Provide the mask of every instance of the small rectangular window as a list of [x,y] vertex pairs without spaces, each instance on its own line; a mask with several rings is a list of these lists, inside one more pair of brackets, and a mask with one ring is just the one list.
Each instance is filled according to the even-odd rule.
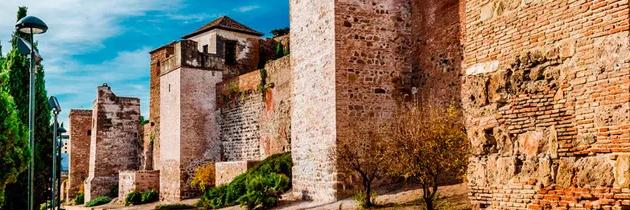
[[91,136],[91,130],[88,130],[87,133],[88,136]]
[[225,46],[225,63],[229,65],[233,65],[236,64],[236,42],[234,41],[226,41]]
[[208,51],[208,45],[203,45],[202,49],[203,47],[203,53],[206,53],[207,55]]

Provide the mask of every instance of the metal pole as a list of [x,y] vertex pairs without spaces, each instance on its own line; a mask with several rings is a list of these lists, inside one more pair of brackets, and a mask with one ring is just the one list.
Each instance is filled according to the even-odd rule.
[[56,156],[57,150],[57,133],[58,123],[57,125],[58,117],[58,113],[55,109],[55,111],[53,111],[54,116],[53,133],[53,153],[52,157],[53,161],[51,186],[52,186],[51,191],[51,209],[55,209],[56,205],[55,204],[56,199],[55,195],[56,191],[56,182],[57,162],[57,154]]
[[58,157],[57,162],[57,166],[59,173],[57,177],[57,204],[59,210],[61,207],[61,195],[62,197],[61,190],[61,149],[62,147],[61,134],[58,134],[58,140],[57,153]]
[[35,148],[34,137],[34,108],[35,90],[34,86],[35,82],[34,57],[33,30],[31,27],[30,32],[31,49],[30,52],[30,64],[29,68],[30,72],[29,81],[30,82],[29,87],[29,138],[30,156],[28,178],[28,209],[33,210],[34,204],[33,184],[34,180],[34,167],[35,159],[34,152]]

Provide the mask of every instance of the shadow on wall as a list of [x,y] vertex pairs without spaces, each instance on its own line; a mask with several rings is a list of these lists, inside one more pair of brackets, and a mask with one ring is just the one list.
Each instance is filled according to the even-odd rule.
[[[461,90],[463,53],[462,36],[464,28],[464,19],[461,15],[465,5],[465,1],[455,0],[412,0],[412,19],[413,39],[415,46],[416,54],[413,59],[412,64],[412,69],[407,88],[407,94],[412,97],[407,99],[422,103],[426,103],[430,101],[446,105],[452,104],[461,109]],[[445,183],[441,183],[441,185],[460,183],[463,181],[461,177],[450,177]],[[413,91],[413,87],[418,88]],[[459,119],[463,120],[463,116]]]
[[456,103],[457,107],[461,107],[461,66],[463,58],[463,48],[461,43],[463,19],[460,15],[460,11],[464,10],[464,2],[459,0],[412,0],[412,25],[413,35],[412,40],[415,45],[415,55],[411,63],[412,67],[410,75],[402,75],[407,79],[402,81],[401,96],[408,100],[416,100],[420,101],[432,100],[436,100],[441,103]]

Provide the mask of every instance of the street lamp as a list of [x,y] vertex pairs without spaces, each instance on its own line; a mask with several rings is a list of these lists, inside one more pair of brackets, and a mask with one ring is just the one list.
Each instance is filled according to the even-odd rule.
[[67,132],[64,126],[63,122],[62,122],[60,127],[57,128],[57,130],[58,144],[56,153],[57,157],[57,164],[58,170],[60,173],[57,177],[57,200],[58,210],[61,210],[61,195],[62,197],[61,190],[61,170],[62,172],[61,165],[61,160],[62,162],[61,154],[61,150],[63,146],[62,142],[65,136],[66,135],[62,135]]
[[56,176],[57,170],[57,159],[58,159],[57,155],[58,137],[57,139],[58,133],[58,116],[61,111],[61,108],[57,99],[55,96],[51,96],[48,101],[51,108],[54,116],[53,127],[53,140],[52,138],[53,146],[52,165],[51,198],[51,210],[54,210],[56,207],[56,202],[57,200],[55,195],[57,191],[57,186],[56,182],[57,182]]
[[38,34],[45,33],[48,28],[46,24],[40,19],[36,17],[30,16],[26,16],[19,20],[18,21],[15,26],[18,31],[29,35],[31,45],[30,50],[30,63],[29,68],[30,72],[29,79],[29,137],[30,157],[28,172],[28,209],[33,210],[34,202],[33,190],[34,168],[34,147],[35,149],[34,140],[34,102],[35,90],[34,86],[35,76],[34,64],[35,60],[35,51],[32,46],[34,34]]

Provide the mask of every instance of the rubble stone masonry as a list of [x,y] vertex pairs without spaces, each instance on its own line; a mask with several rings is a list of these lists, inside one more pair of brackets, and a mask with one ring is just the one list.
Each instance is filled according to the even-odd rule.
[[[290,56],[286,56],[276,60],[267,62],[264,69],[267,77],[262,88],[264,92],[264,103],[260,118],[260,150],[261,160],[272,155],[290,151],[291,135],[291,88],[292,78],[290,64]],[[288,41],[288,36],[284,39]]]
[[326,201],[332,201],[352,192],[358,183],[338,170],[333,151],[338,141],[346,141],[351,128],[359,122],[372,122],[376,130],[379,123],[391,119],[396,109],[396,101],[393,96],[396,90],[396,82],[404,72],[411,72],[411,60],[413,56],[411,15],[411,1],[405,0],[368,1],[351,0],[310,2],[291,0],[291,20],[292,72],[294,77],[292,111],[292,152],[294,164],[293,185],[294,191],[307,198]]
[[89,162],[90,158],[90,147],[92,127],[92,110],[80,110],[72,109],[69,114],[70,131],[69,148],[69,172],[67,184],[67,196],[65,200],[69,201],[75,198],[80,193],[82,193],[84,181],[88,176]]
[[630,206],[630,100],[629,31],[630,11],[628,1],[614,0],[585,1],[581,0],[480,0],[465,2],[464,52],[462,98],[468,134],[473,148],[468,171],[469,196],[477,209],[610,209]]
[[106,84],[97,88],[97,97],[94,102],[94,106],[92,114],[92,133],[90,146],[89,167],[89,173],[85,185],[85,200],[88,201],[100,195],[105,195],[109,193],[118,186],[119,171],[124,170],[138,170],[140,166],[140,155],[142,142],[141,127],[139,123],[140,113],[140,100],[136,98],[117,97]]

